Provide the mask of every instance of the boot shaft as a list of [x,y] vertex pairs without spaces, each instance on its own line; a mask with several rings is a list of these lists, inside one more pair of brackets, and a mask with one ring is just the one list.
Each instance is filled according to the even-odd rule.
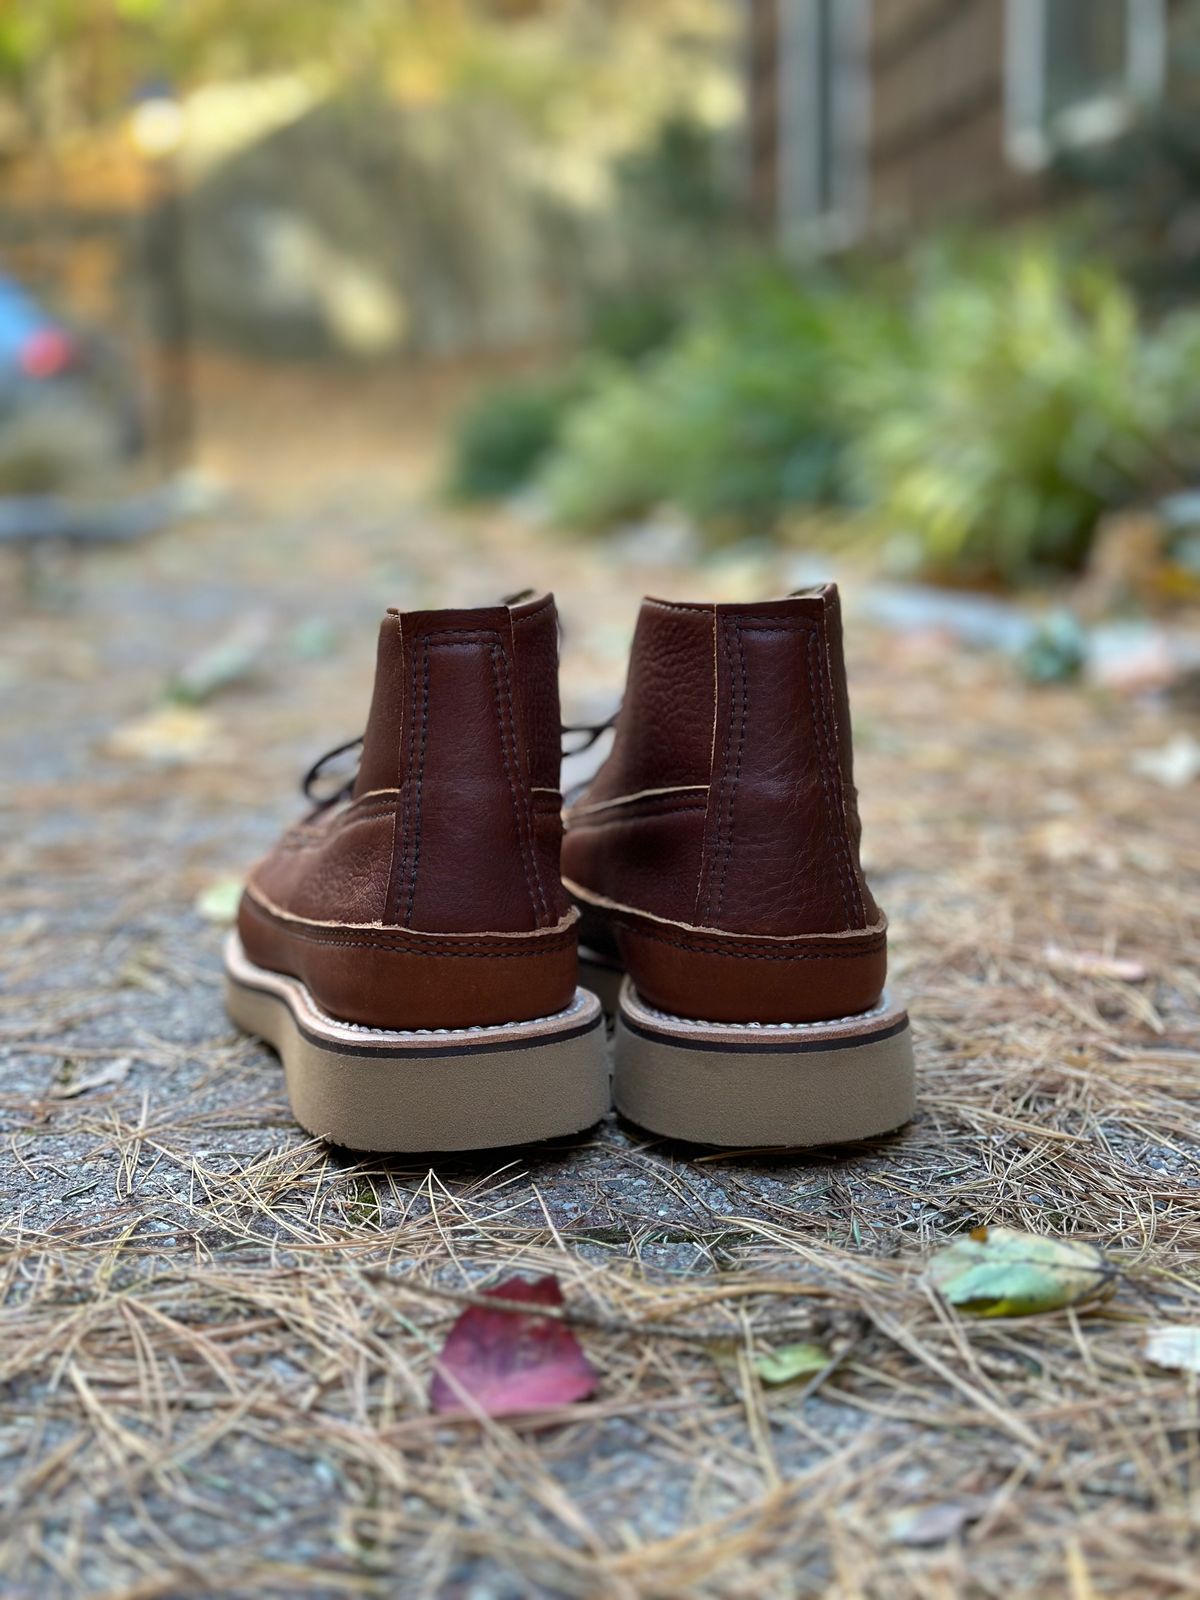
[[388,861],[377,860],[380,916],[384,925],[438,932],[523,931],[557,925],[567,910],[559,879],[560,812],[557,617],[552,595],[514,606],[387,614],[380,629],[374,690],[354,799],[394,806],[396,823]]
[[571,817],[563,872],[586,883],[605,881],[610,898],[675,922],[767,937],[860,930],[877,925],[880,914],[862,877],[840,609],[836,587],[828,585],[809,593],[755,605],[694,605],[647,600],[641,609],[613,752]]

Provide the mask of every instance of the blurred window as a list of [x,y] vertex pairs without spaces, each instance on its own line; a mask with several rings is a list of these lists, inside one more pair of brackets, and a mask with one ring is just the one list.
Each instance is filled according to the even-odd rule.
[[867,183],[867,138],[869,115],[868,0],[779,0],[779,221],[784,243],[807,252],[846,245],[860,234],[866,221]]
[[1128,126],[1135,107],[1161,93],[1166,69],[1166,0],[1008,0],[1007,96],[1009,153],[1018,166],[1044,166],[1061,147],[1115,137]]

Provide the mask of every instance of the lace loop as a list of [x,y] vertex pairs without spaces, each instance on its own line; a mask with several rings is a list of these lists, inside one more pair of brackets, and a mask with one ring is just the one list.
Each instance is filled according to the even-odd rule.
[[601,722],[593,724],[560,724],[560,732],[562,737],[577,735],[582,737],[582,742],[570,749],[563,745],[562,756],[576,756],[585,752],[593,747],[603,735],[615,726],[617,714],[615,710],[608,718]]
[[361,750],[365,738],[361,735],[328,751],[317,760],[303,777],[301,788],[305,797],[312,802],[318,811],[327,809],[352,793],[357,777],[357,770],[331,794],[323,796],[315,792],[314,786],[327,765],[339,757],[357,749]]
[[[357,769],[334,790],[326,795],[319,794],[315,787],[328,765],[350,752],[363,749],[364,737],[360,735],[328,751],[316,760],[303,777],[301,785],[302,792],[318,811],[327,809],[352,794],[357,778]],[[577,736],[581,741],[571,748],[563,747],[563,757],[582,754],[593,747],[603,735],[614,727],[617,715],[615,711],[606,719],[598,723],[560,724],[561,738]]]

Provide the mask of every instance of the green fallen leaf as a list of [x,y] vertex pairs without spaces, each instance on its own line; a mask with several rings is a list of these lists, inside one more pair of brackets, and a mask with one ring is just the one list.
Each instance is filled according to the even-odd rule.
[[1148,1330],[1143,1345],[1143,1354],[1152,1363],[1165,1369],[1195,1373],[1200,1373],[1200,1326],[1176,1325],[1165,1325]]
[[934,1254],[929,1261],[929,1280],[950,1303],[970,1315],[988,1317],[1032,1315],[1083,1303],[1112,1293],[1115,1270],[1096,1247],[1081,1242],[1040,1236],[1005,1227],[981,1227]]
[[205,921],[221,924],[229,924],[235,920],[244,882],[240,877],[227,876],[217,880],[201,891],[194,903],[194,909]]
[[820,1346],[810,1343],[792,1343],[765,1354],[756,1356],[753,1363],[760,1380],[765,1384],[772,1386],[781,1385],[802,1376],[810,1376],[824,1369],[829,1363],[830,1357]]

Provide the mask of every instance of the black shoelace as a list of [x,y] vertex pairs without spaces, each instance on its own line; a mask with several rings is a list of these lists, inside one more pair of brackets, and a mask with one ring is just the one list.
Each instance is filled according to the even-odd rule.
[[321,812],[338,803],[352,793],[358,776],[358,768],[334,790],[327,794],[317,793],[316,786],[326,766],[340,757],[363,746],[364,736],[360,735],[328,751],[313,764],[303,778],[301,787],[304,795],[313,805],[317,813]]
[[[319,793],[318,784],[326,768],[339,758],[363,746],[364,736],[360,735],[328,751],[315,761],[303,777],[301,787],[303,794],[312,804],[316,813],[323,812],[351,795],[357,782],[358,768],[328,793]],[[561,724],[562,739],[578,736],[581,742],[569,749],[564,746],[563,756],[579,755],[593,747],[600,738],[615,725],[616,712],[602,722],[591,724]]]

